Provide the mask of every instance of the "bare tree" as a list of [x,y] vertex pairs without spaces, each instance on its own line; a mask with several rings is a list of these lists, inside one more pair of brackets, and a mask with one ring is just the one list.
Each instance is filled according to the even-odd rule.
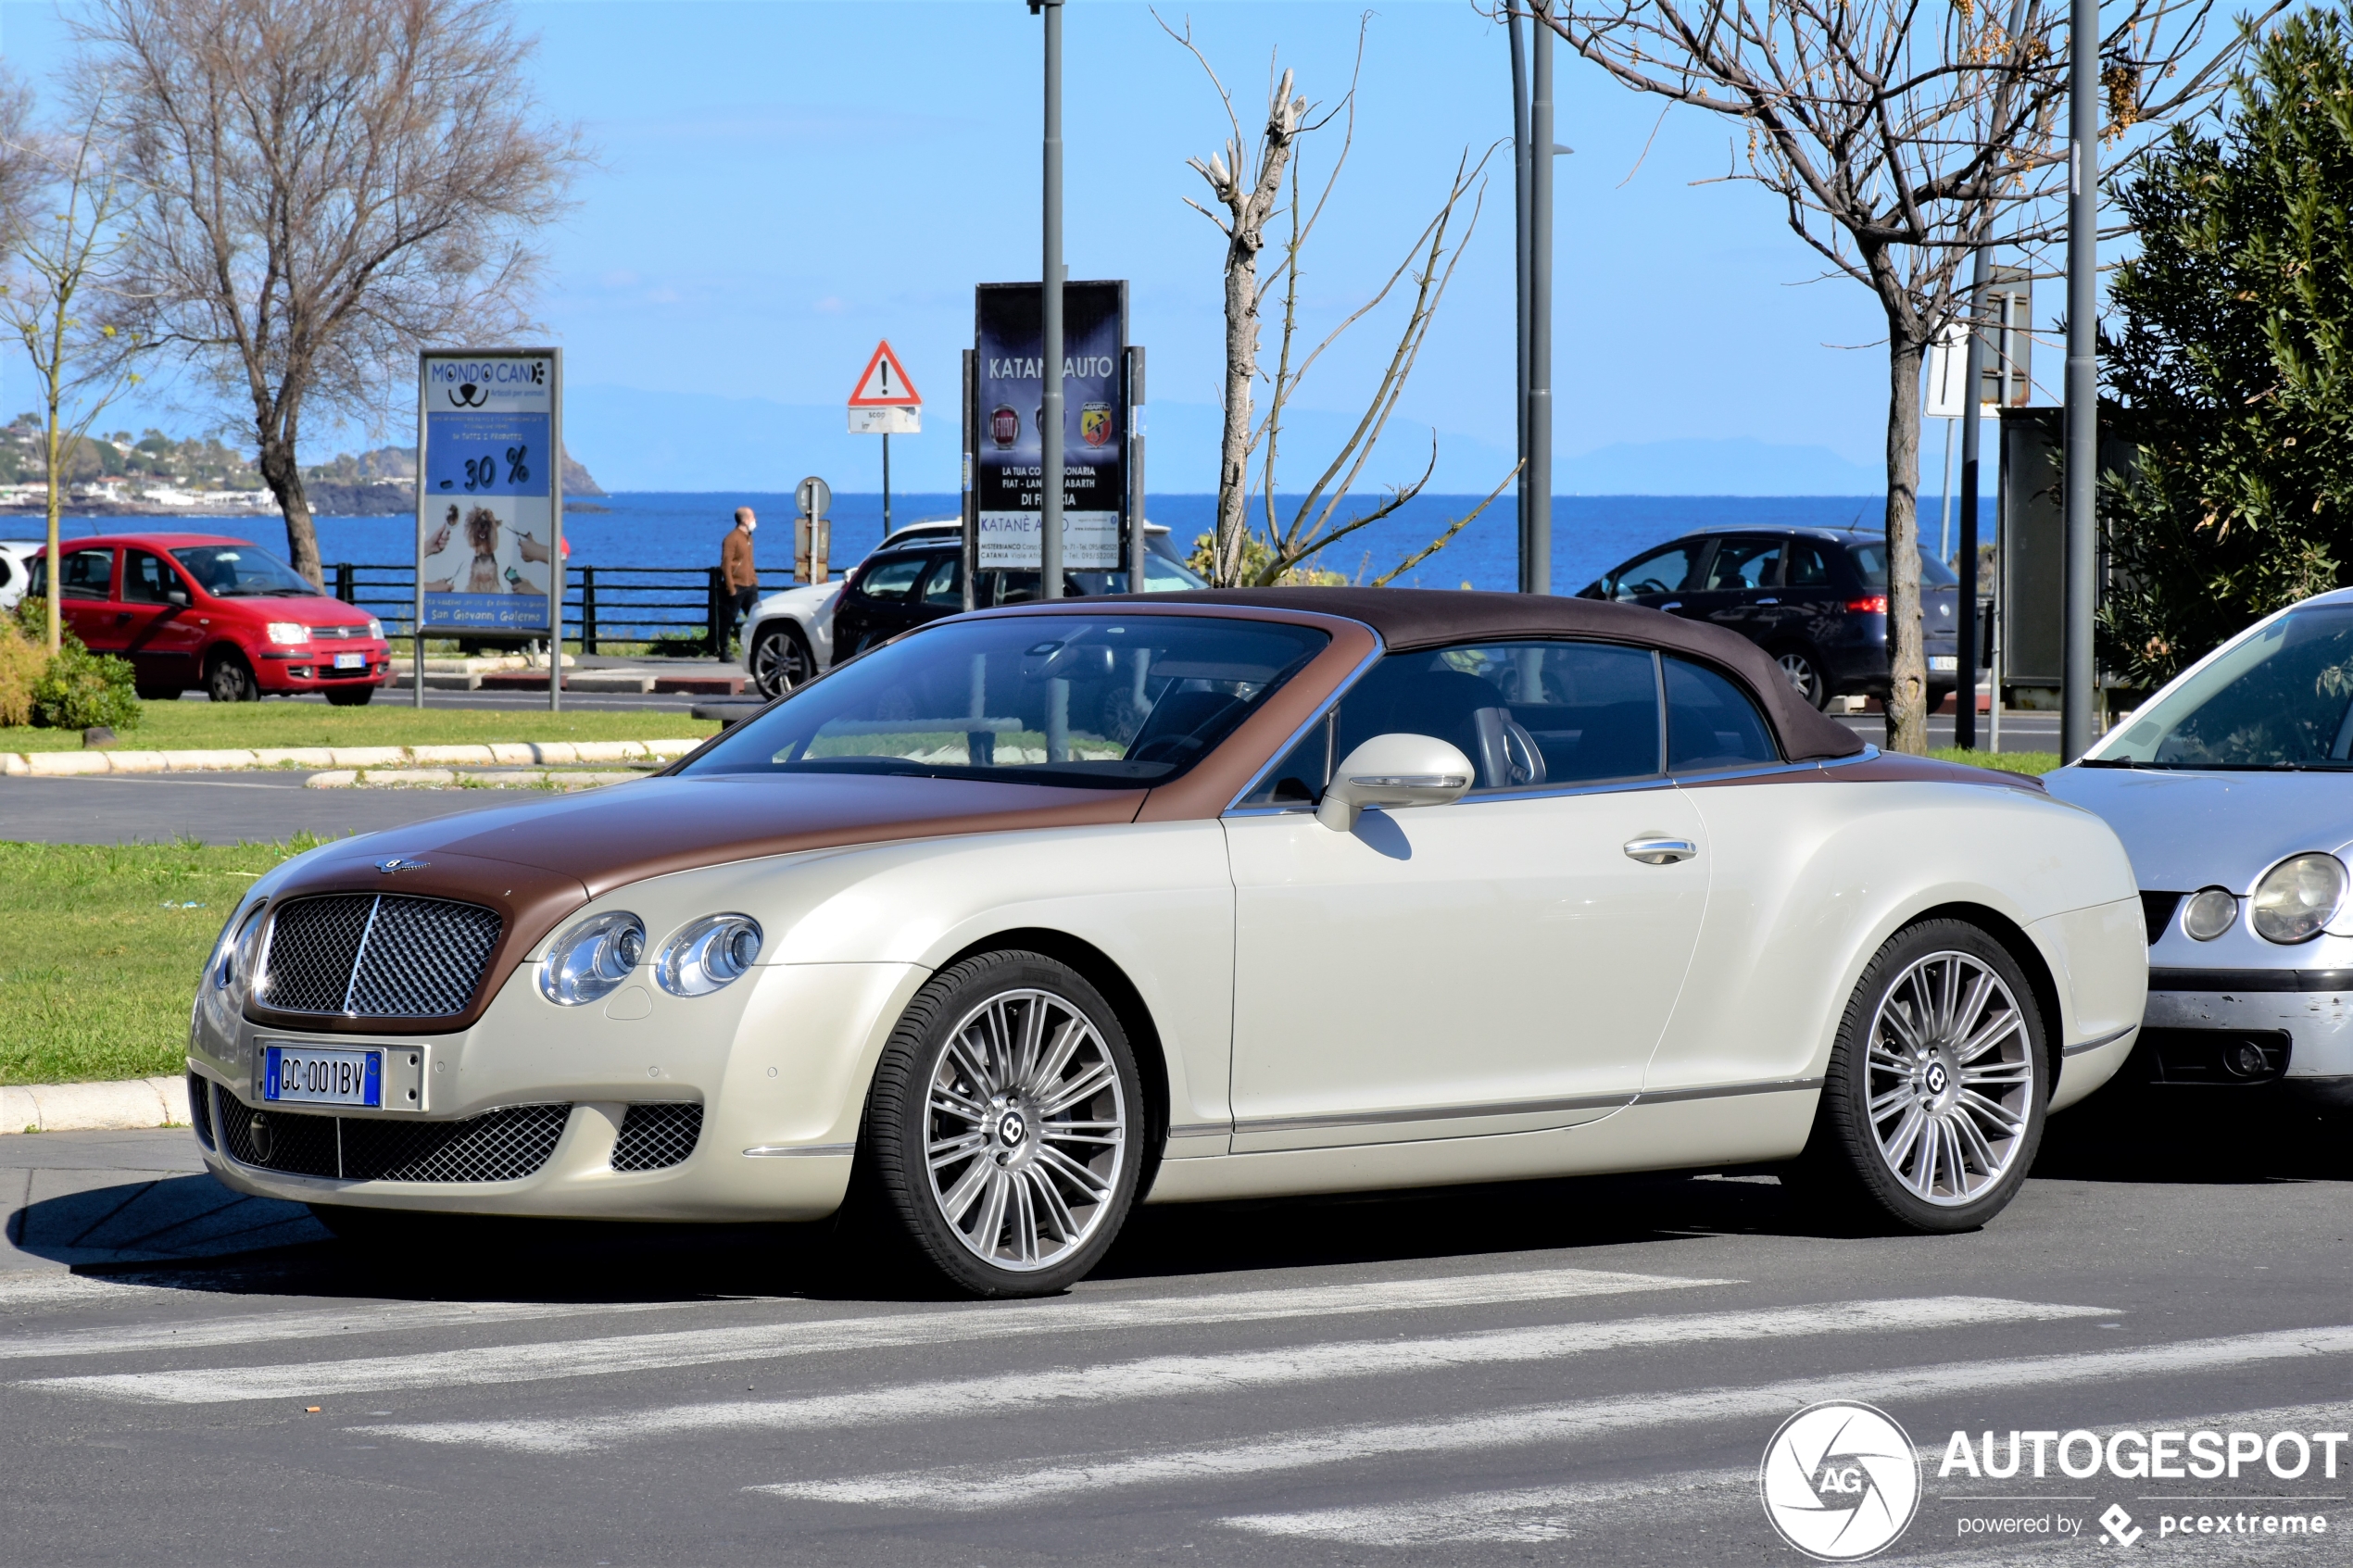
[[126,222],[137,193],[114,175],[101,134],[107,110],[103,102],[87,107],[77,134],[40,138],[20,123],[10,144],[24,150],[23,183],[35,210],[22,224],[6,279],[0,282],[0,315],[25,352],[40,384],[44,422],[48,602],[45,640],[52,655],[60,648],[60,514],[68,468],[91,426],[110,402],[140,379],[132,366],[144,345],[129,324],[140,302],[124,289],[119,268],[128,239]]
[[[2049,0],[1961,0],[1931,7],[1909,0],[1517,0],[1620,85],[1745,123],[1747,146],[1724,179],[1755,182],[1783,200],[1788,223],[1827,264],[1826,275],[1849,277],[1871,288],[1886,321],[1889,382],[1886,452],[1891,682],[1886,724],[1892,748],[1925,750],[1928,675],[1922,654],[1917,519],[1919,374],[1926,345],[1968,306],[1957,280],[1969,251],[1985,242],[2041,249],[2059,235],[2069,162],[2063,120],[2067,89],[2066,14]],[[2224,85],[2236,44],[2208,49],[2204,36],[2213,0],[2119,0],[2104,7],[2101,52],[2109,141],[2138,140],[2165,121],[2206,108]]]
[[19,238],[41,176],[31,130],[32,94],[4,61],[0,61],[0,255],[12,253]]
[[[1340,104],[1318,119],[1309,100],[1294,94],[1295,74],[1286,69],[1271,87],[1264,132],[1246,141],[1231,94],[1191,37],[1189,24],[1180,32],[1163,20],[1162,27],[1202,66],[1225,109],[1231,135],[1219,152],[1188,163],[1207,183],[1220,211],[1189,200],[1224,234],[1225,362],[1218,507],[1208,573],[1217,585],[1266,585],[1296,573],[1309,558],[1403,508],[1422,492],[1436,466],[1436,443],[1421,476],[1345,519],[1338,516],[1376,450],[1405,387],[1478,214],[1486,159],[1462,158],[1442,203],[1378,293],[1310,347],[1299,320],[1299,290],[1304,248],[1338,182],[1353,141],[1356,72]],[[1326,350],[1390,297],[1402,282],[1410,282],[1411,305],[1393,350],[1353,433],[1285,521],[1277,497],[1277,467],[1284,414],[1304,378]],[[1339,149],[1311,205],[1306,199],[1299,155],[1302,139],[1337,120],[1342,124]],[[1258,364],[1262,306],[1278,282],[1283,287],[1283,315],[1276,369],[1270,377]],[[1495,493],[1375,582],[1384,584],[1450,543],[1511,482],[1508,472]],[[1262,279],[1257,270],[1270,221],[1289,218],[1289,230],[1274,269]],[[1258,458],[1265,531],[1254,533],[1245,513],[1253,457]],[[1360,23],[1355,62],[1360,69],[1368,14]],[[1268,383],[1263,415],[1255,403],[1259,382]]]
[[545,122],[527,84],[534,42],[513,32],[501,0],[99,0],[72,21],[88,68],[112,87],[126,164],[147,192],[131,259],[153,307],[155,340],[187,351],[226,401],[248,406],[260,473],[282,507],[293,565],[316,583],[323,579],[297,453],[303,419],[312,415],[363,417],[421,345],[500,338],[527,327],[526,305],[542,263],[532,232],[564,209],[571,179],[586,157],[576,132]]

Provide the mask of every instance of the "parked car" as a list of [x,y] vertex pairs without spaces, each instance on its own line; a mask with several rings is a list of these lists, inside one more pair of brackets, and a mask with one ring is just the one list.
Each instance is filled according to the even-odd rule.
[[[141,696],[168,699],[194,687],[207,690],[214,701],[249,701],[264,696],[317,692],[341,707],[366,704],[389,674],[389,648],[379,621],[361,609],[323,594],[274,556],[247,541],[209,534],[148,533],[76,540],[61,556],[60,605],[65,625],[92,650],[126,658],[133,666]],[[45,596],[47,559],[35,558],[29,592]]]
[[2120,834],[2135,868],[2152,966],[2141,1054],[2133,1070],[2165,1085],[2282,1085],[2322,1104],[2353,1108],[2353,909],[2347,909],[2347,861],[2353,847],[2353,590],[2312,597],[2259,621],[2177,676],[2073,765],[2047,776],[2051,793],[2102,815]]
[[[892,532],[875,551],[837,583],[799,585],[761,598],[747,620],[743,643],[747,672],[761,696],[777,696],[830,668],[836,656],[837,608],[868,562],[887,557],[898,562],[851,600],[851,633],[842,645],[846,658],[902,630],[962,609],[961,565],[946,568],[936,593],[931,585],[940,559],[954,559],[963,524],[953,518],[923,521]],[[1147,523],[1147,590],[1171,591],[1204,585],[1174,551],[1166,526]],[[998,572],[983,573],[979,604],[1010,603],[1036,596],[1037,573],[1010,574],[1015,580],[1000,583]],[[1067,594],[1125,592],[1126,572],[1066,574]],[[908,555],[920,556],[922,586],[901,593],[899,583]]]
[[189,1043],[195,1132],[208,1167],[238,1191],[306,1202],[348,1235],[390,1210],[718,1220],[816,1219],[834,1213],[863,1168],[885,1226],[968,1292],[1013,1296],[1062,1289],[1102,1257],[1132,1205],[1792,1160],[1891,1225],[1937,1233],[1982,1224],[2012,1198],[2050,1112],[2098,1086],[2129,1050],[2145,999],[2140,903],[2114,834],[2025,779],[1879,753],[1799,700],[1773,662],[1736,634],[1627,606],[1510,595],[1332,588],[1077,598],[943,619],[834,670],[653,778],[552,802],[439,819],[320,848],[267,872],[233,910],[202,974]]
[[12,611],[22,600],[31,570],[33,559],[44,552],[45,546],[43,541],[0,540],[0,612]]
[[[1882,532],[1793,527],[1692,533],[1625,562],[1582,590],[1580,596],[1637,604],[1735,630],[1771,654],[1793,686],[1818,709],[1842,695],[1887,696],[1890,678],[1887,614],[1887,548]],[[1920,556],[1924,643],[1932,712],[1957,688],[1957,577],[1944,563],[1925,553]]]

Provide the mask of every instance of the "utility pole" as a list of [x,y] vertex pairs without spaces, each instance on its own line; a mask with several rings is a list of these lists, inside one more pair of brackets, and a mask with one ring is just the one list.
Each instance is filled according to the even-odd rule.
[[1062,119],[1063,0],[1028,0],[1033,13],[1042,11],[1044,34],[1043,163],[1043,220],[1041,274],[1042,379],[1041,430],[1041,598],[1059,599],[1063,588],[1064,411],[1063,376],[1063,147]]
[[1532,523],[1529,478],[1529,212],[1530,179],[1534,156],[1529,135],[1527,67],[1522,16],[1516,8],[1507,6],[1505,12],[1512,79],[1514,138],[1516,302],[1515,321],[1516,374],[1515,388],[1516,455],[1519,467],[1516,481],[1516,521],[1518,547],[1518,590],[1524,594],[1540,591],[1530,573]]
[[1552,593],[1551,523],[1553,409],[1551,368],[1553,237],[1554,127],[1553,31],[1548,19],[1549,0],[1533,0],[1536,9],[1533,31],[1532,85],[1529,121],[1529,224],[1527,334],[1528,385],[1526,493],[1529,496],[1526,558],[1523,568],[1527,592]]
[[2097,453],[2096,359],[2096,258],[2098,93],[2098,0],[2071,0],[2070,64],[2070,190],[2068,254],[2068,341],[2065,380],[2065,457],[2063,670],[2060,751],[2062,762],[2076,761],[2093,742],[2095,666],[2093,623],[2096,607],[2095,515]]

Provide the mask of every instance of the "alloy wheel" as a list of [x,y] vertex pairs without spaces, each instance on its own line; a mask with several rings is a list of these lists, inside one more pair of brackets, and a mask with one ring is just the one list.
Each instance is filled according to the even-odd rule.
[[1777,662],[1793,688],[1809,703],[1818,709],[1827,702],[1828,692],[1818,670],[1809,657],[1801,652],[1792,651],[1778,655]]
[[1112,1209],[1126,1159],[1128,1108],[1115,1062],[1095,1025],[1069,1001],[1046,990],[1025,988],[999,992],[968,1013],[945,1041],[926,1088],[926,1162],[932,1200],[967,1251],[996,1269],[1029,1273],[1051,1267],[1086,1244]]
[[765,696],[779,696],[805,684],[813,674],[812,657],[802,642],[788,631],[777,628],[760,636],[751,649],[749,673],[756,688]]
[[2003,979],[1973,954],[1944,949],[1913,962],[1886,991],[1869,1026],[1867,1057],[1868,1115],[1881,1159],[1895,1180],[1915,1198],[1938,1207],[1957,1207],[1976,1200],[2008,1173],[2032,1122],[2037,1086],[2032,1045],[2019,1004]]

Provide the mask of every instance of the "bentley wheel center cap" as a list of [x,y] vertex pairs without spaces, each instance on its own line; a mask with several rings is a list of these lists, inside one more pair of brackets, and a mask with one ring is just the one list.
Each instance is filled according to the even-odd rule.
[[1943,1061],[1931,1061],[1923,1073],[1923,1085],[1931,1096],[1938,1096],[1944,1094],[1948,1083],[1948,1072]]
[[999,1125],[999,1135],[1001,1142],[1009,1148],[1019,1147],[1027,1136],[1026,1124],[1018,1111],[1008,1111],[1003,1115]]

